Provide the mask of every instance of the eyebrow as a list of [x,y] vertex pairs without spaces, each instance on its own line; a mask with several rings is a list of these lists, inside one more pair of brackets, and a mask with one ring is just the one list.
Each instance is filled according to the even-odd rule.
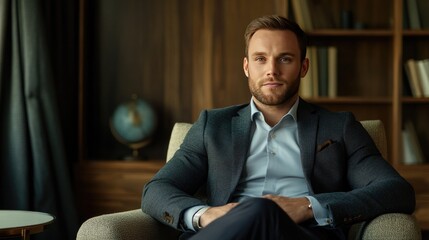
[[[293,57],[297,55],[289,52],[284,52],[279,54],[275,57],[287,56],[291,56]],[[251,56],[263,56],[268,55],[264,52],[255,52],[250,55]]]

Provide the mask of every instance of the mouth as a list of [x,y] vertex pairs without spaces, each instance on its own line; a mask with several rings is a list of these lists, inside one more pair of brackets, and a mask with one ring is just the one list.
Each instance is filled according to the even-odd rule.
[[279,87],[283,85],[284,84],[276,81],[269,81],[264,83],[263,82],[262,87],[275,88]]

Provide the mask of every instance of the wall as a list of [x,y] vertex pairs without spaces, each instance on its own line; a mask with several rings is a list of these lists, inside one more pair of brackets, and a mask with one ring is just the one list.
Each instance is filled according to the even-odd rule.
[[113,139],[109,129],[109,119],[116,106],[136,94],[150,102],[156,108],[160,120],[157,135],[151,147],[145,150],[149,158],[163,157],[168,136],[174,123],[179,121],[194,122],[202,109],[222,107],[233,104],[247,103],[250,99],[247,81],[242,69],[244,53],[244,43],[243,34],[246,26],[253,19],[259,16],[269,14],[286,14],[285,0],[260,1],[256,0],[193,0],[181,1],[173,0],[151,1],[132,0],[116,1],[86,1],[85,34],[85,74],[83,90],[85,94],[86,144],[91,144],[87,149],[89,158],[111,158],[129,151]]

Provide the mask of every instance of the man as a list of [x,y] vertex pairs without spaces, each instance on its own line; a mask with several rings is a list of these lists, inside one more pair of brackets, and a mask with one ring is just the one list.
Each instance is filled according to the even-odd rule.
[[[266,16],[254,20],[248,26],[245,33],[246,50],[243,65],[244,72],[247,77],[252,98],[248,104],[207,111],[203,111],[188,133],[181,146],[174,156],[144,188],[142,210],[164,223],[185,232],[181,238],[202,239],[344,239],[351,224],[371,219],[381,214],[392,212],[412,213],[415,206],[414,190],[382,157],[369,135],[351,113],[334,113],[310,104],[299,98],[298,93],[301,78],[305,76],[309,67],[309,61],[306,57],[306,35],[297,24],[279,16]],[[207,200],[203,201],[193,196],[205,184]]]

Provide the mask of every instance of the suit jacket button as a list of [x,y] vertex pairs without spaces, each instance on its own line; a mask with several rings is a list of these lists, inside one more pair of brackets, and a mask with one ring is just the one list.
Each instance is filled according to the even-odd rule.
[[168,212],[164,212],[163,217],[164,221],[167,223],[172,224],[174,220],[174,217],[169,214]]

